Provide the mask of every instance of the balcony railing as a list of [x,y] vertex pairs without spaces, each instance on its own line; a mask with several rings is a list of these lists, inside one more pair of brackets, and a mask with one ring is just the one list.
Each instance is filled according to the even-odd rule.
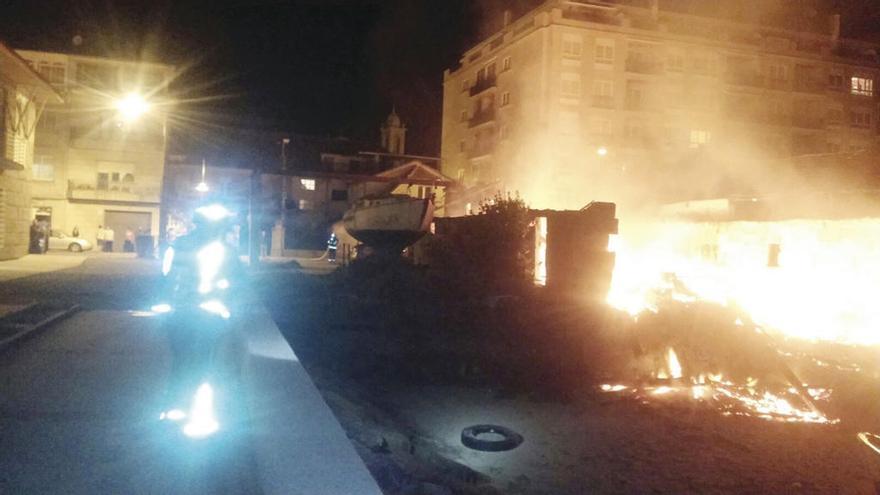
[[68,181],[68,186],[67,193],[68,199],[77,200],[145,202],[157,203],[160,199],[159,186],[146,186],[132,182],[124,183],[99,184],[96,182],[82,182]]
[[496,111],[493,107],[489,109],[483,110],[476,112],[473,116],[469,121],[469,127],[474,127],[486,123],[494,121],[496,117]]
[[625,65],[627,71],[642,74],[659,74],[663,69],[663,65],[653,58],[637,57],[628,57]]
[[474,96],[487,90],[496,87],[497,83],[497,77],[493,75],[482,79],[478,79],[471,87],[469,91],[470,96]]

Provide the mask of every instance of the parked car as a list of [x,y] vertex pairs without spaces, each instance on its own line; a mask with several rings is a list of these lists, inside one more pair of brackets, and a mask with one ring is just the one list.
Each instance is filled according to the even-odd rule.
[[93,248],[93,245],[88,241],[81,238],[69,236],[63,232],[57,230],[53,230],[50,232],[49,243],[49,249],[62,249],[74,252],[79,252],[89,250]]

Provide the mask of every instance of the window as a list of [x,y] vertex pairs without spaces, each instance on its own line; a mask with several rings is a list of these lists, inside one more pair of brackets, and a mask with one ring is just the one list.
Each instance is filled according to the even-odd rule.
[[573,73],[563,73],[561,81],[561,92],[562,96],[576,98],[580,97],[581,89],[580,75]]
[[770,64],[768,71],[768,75],[769,79],[776,81],[787,81],[787,66],[780,64]]
[[562,53],[564,57],[576,58],[580,58],[582,54],[582,40],[580,36],[572,34],[564,34],[562,40]]
[[65,80],[65,65],[61,63],[40,62],[37,66],[37,71],[52,84],[64,84]]
[[335,189],[331,191],[331,201],[348,201],[348,190],[335,190]]
[[457,180],[460,181],[464,181],[465,171],[463,168],[459,168],[457,172]]
[[502,95],[501,101],[501,105],[504,106],[509,104],[510,102],[510,93],[505,91]]
[[468,79],[464,79],[461,83],[461,91],[463,92],[468,90],[469,88],[469,81]]
[[97,180],[96,189],[101,190],[109,190],[109,174],[102,172],[97,174]]
[[459,144],[459,151],[461,152],[465,152],[466,148],[466,143],[463,139]]
[[316,180],[314,179],[300,179],[301,186],[305,189],[307,190],[314,191],[316,187]]
[[313,209],[313,204],[311,201],[303,199],[298,200],[298,209],[301,210],[309,210]]
[[872,121],[872,114],[870,110],[864,109],[854,109],[850,114],[850,123],[852,127],[863,128],[870,128]]
[[605,108],[609,108],[613,107],[613,82],[609,80],[595,80],[593,84],[593,94],[594,106]]
[[511,58],[512,57],[508,56],[503,59],[502,64],[502,70],[505,71],[509,70],[511,67]]
[[596,39],[595,58],[595,62],[602,64],[613,64],[614,60],[614,40]]
[[843,90],[845,87],[845,78],[842,72],[838,70],[833,70],[829,75],[828,84],[832,89]]
[[677,54],[670,54],[667,59],[667,69],[671,71],[675,71],[679,72],[684,70],[684,56],[681,54],[675,53]]
[[690,148],[697,148],[704,145],[709,143],[711,139],[711,133],[706,130],[691,130],[690,135]]
[[467,110],[462,110],[460,116],[460,121],[462,122],[466,122],[468,119],[468,114]]
[[54,167],[52,157],[47,155],[39,155],[34,158],[34,163],[32,167],[32,179],[40,181],[54,181]]
[[855,95],[868,96],[873,96],[873,79],[861,77],[853,76],[851,79],[851,94]]

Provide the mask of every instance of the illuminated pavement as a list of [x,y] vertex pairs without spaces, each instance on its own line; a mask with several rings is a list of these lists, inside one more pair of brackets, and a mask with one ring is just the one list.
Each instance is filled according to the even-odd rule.
[[351,493],[380,494],[378,489],[296,357],[260,304],[255,303],[247,316],[248,326],[244,339],[243,374],[231,417],[209,441],[194,442],[162,427],[159,422],[160,400],[167,384],[170,355],[157,318],[132,312],[147,304],[157,268],[156,261],[92,257],[79,268],[18,279],[0,287],[0,303],[11,297],[46,298],[81,304],[85,310],[41,332],[4,353],[0,362],[0,457],[0,493],[288,493],[319,494]]

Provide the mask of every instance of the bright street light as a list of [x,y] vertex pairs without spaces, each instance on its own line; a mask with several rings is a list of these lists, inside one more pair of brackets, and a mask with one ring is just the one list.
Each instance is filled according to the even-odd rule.
[[608,152],[607,148],[603,147],[599,147],[597,150],[597,154],[600,156],[606,156]]
[[125,122],[132,122],[148,111],[149,111],[149,105],[143,97],[136,93],[129,93],[122,98],[116,101],[115,105],[120,115]]

